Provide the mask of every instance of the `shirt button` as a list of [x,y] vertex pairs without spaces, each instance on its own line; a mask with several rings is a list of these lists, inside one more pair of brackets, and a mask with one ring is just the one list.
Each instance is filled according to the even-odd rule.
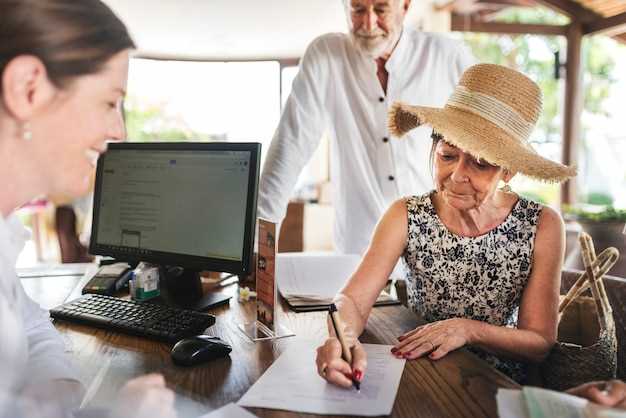
[[384,102],[384,97],[379,97],[379,102]]
[[388,178],[388,180],[392,181],[396,178],[392,175],[389,175]]
[[382,139],[384,143],[387,143],[389,140],[389,138],[387,137],[383,137]]

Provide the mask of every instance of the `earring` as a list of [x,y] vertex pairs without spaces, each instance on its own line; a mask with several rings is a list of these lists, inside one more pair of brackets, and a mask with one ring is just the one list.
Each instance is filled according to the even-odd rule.
[[505,183],[499,190],[505,193],[510,193],[513,191],[508,183],[509,182],[505,182]]
[[22,136],[23,140],[27,141],[31,141],[33,137],[33,134],[30,128],[30,124],[29,122],[25,122],[22,126]]

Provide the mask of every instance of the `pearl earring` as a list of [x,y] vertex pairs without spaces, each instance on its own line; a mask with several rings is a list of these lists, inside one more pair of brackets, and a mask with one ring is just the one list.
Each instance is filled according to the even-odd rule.
[[31,141],[33,137],[33,134],[30,128],[30,124],[29,122],[25,122],[22,127],[22,138],[26,141]]

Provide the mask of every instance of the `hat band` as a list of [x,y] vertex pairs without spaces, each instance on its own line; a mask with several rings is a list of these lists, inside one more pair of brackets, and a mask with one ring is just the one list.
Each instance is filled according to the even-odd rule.
[[486,119],[517,139],[525,145],[533,128],[533,124],[526,121],[515,109],[495,98],[485,94],[477,92],[473,92],[463,86],[457,86],[446,105],[454,107],[470,112]]

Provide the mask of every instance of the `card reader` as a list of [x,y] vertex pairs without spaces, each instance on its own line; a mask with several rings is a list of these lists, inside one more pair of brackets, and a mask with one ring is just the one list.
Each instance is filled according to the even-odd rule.
[[91,278],[82,290],[82,294],[92,293],[95,294],[109,295],[110,296],[119,291],[127,284],[132,275],[132,270],[129,264],[122,262],[101,266],[93,278]]

